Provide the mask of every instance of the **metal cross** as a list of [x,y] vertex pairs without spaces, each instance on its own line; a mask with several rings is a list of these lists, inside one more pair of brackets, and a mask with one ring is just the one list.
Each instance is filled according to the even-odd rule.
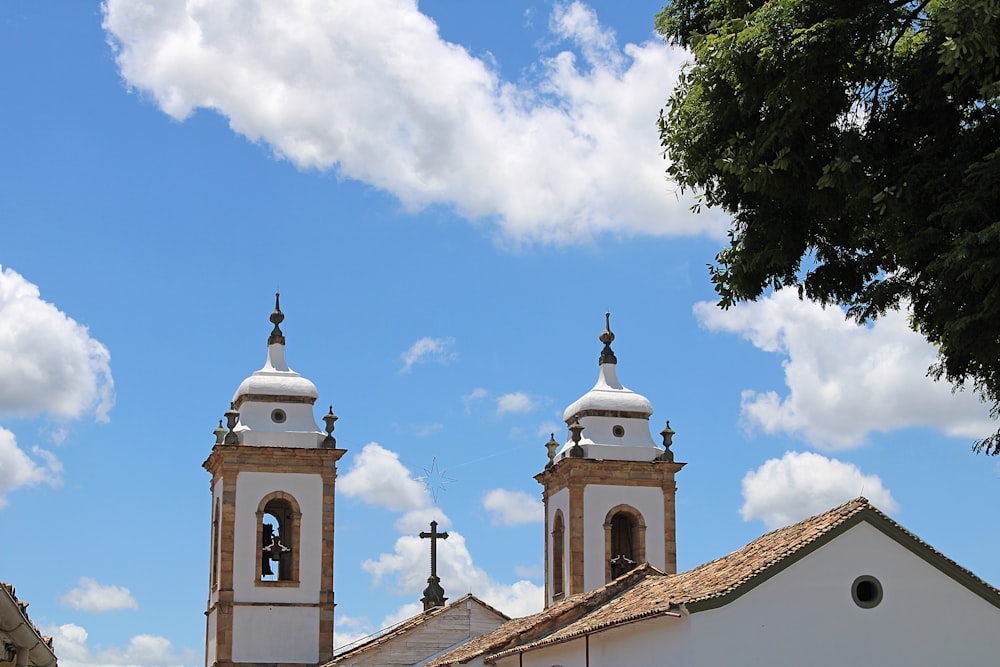
[[443,539],[447,539],[449,535],[447,532],[437,532],[437,522],[432,520],[430,523],[431,531],[429,532],[422,532],[418,535],[423,539],[429,538],[431,541],[431,577],[436,577],[436,542],[438,538]]

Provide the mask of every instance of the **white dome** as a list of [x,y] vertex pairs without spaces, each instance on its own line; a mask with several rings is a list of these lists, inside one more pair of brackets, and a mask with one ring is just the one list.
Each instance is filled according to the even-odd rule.
[[247,395],[261,395],[274,397],[278,400],[282,397],[303,397],[317,399],[319,395],[314,384],[289,368],[284,360],[284,344],[273,343],[268,346],[268,354],[265,366],[248,377],[240,384],[233,397],[234,403],[239,403],[240,398]]
[[654,413],[651,404],[647,398],[623,386],[617,378],[616,365],[612,363],[601,363],[598,380],[593,388],[564,410],[563,420],[568,423],[572,421],[575,416],[585,411],[591,414],[600,413],[638,413],[648,418]]

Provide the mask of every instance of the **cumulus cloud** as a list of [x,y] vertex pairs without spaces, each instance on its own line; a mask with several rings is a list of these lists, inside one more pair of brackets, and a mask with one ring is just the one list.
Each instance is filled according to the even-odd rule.
[[108,421],[108,414],[114,403],[114,391],[109,352],[101,343],[90,337],[88,330],[51,304],[41,299],[39,288],[11,269],[0,267],[0,414],[30,416],[44,412],[60,418],[78,418],[92,410],[98,421]]
[[601,26],[594,10],[580,2],[555,5],[546,42],[566,49],[541,59],[515,82],[503,80],[490,59],[473,56],[465,48],[442,39],[433,20],[421,13],[415,0],[283,0],[149,3],[145,0],[105,0],[103,23],[121,75],[130,86],[148,94],[162,111],[181,121],[198,109],[210,109],[227,118],[231,129],[302,168],[330,169],[393,194],[410,210],[442,203],[468,219],[495,222],[502,238],[515,242],[583,243],[598,233],[674,235],[709,233],[721,236],[727,224],[719,217],[690,215],[690,199],[678,196],[665,177],[655,119],[686,55],[651,35],[644,43],[619,45],[613,32]]
[[15,435],[0,426],[0,510],[8,504],[5,494],[18,488],[26,486],[33,486],[44,483],[55,486],[61,483],[62,465],[53,454],[36,446],[32,448],[32,452],[39,461],[34,459],[18,446]]
[[[528,580],[507,584],[496,581],[475,564],[461,533],[450,530],[450,518],[433,501],[425,483],[400,463],[398,455],[374,443],[367,444],[355,459],[350,469],[338,482],[338,490],[372,505],[399,512],[393,528],[400,534],[391,553],[382,553],[363,562],[361,567],[371,575],[374,586],[386,586],[400,593],[419,594],[426,585],[428,541],[417,536],[422,531],[426,531],[432,520],[438,522],[438,529],[448,531],[450,537],[438,542],[438,574],[448,582],[448,589],[456,593],[470,591],[485,601],[515,616],[539,610],[543,602],[543,589]],[[382,628],[421,610],[406,606],[397,610],[383,621]],[[516,502],[523,504],[523,499],[516,497]]]
[[523,392],[515,392],[501,395],[497,399],[497,415],[500,416],[510,413],[526,413],[536,409],[536,404],[529,395]]
[[454,344],[454,338],[437,338],[425,337],[416,341],[410,348],[400,355],[403,362],[402,373],[409,373],[415,364],[431,362],[440,363],[447,363],[456,359],[458,355],[451,349]]
[[513,525],[542,522],[544,518],[542,502],[535,497],[523,491],[514,491],[499,488],[488,491],[483,498],[483,506],[491,515],[492,525]]
[[355,456],[349,469],[338,481],[337,490],[350,497],[356,497],[369,504],[393,511],[404,512],[423,509],[432,506],[430,495],[425,484],[413,478],[409,471],[399,460],[399,455],[373,442],[364,446],[359,454]]
[[952,393],[950,384],[927,378],[927,370],[936,358],[936,349],[908,327],[906,313],[890,312],[869,327],[858,327],[839,307],[823,307],[813,302],[798,299],[794,290],[782,290],[759,301],[738,306],[725,311],[706,301],[695,305],[694,312],[703,326],[711,330],[737,333],[760,349],[783,356],[783,363],[787,393],[783,396],[773,390],[746,389],[742,395],[742,413],[748,424],[767,433],[786,432],[824,449],[843,449],[865,444],[870,433],[917,426],[931,427],[951,436],[976,438],[995,430],[987,408],[972,391]]
[[137,609],[138,605],[128,588],[112,585],[102,585],[92,578],[86,577],[81,577],[76,588],[72,589],[62,596],[61,602],[65,605],[78,610],[92,612],[100,612],[117,611],[127,609]]
[[781,527],[825,511],[856,497],[864,495],[876,506],[888,513],[898,512],[898,505],[877,475],[864,475],[856,465],[808,452],[786,452],[782,459],[770,459],[754,471],[748,472],[742,480],[743,505],[739,511],[745,521],[761,519],[770,530]]
[[178,654],[169,640],[161,636],[146,634],[135,635],[125,647],[108,647],[93,652],[88,644],[88,633],[83,627],[73,624],[45,627],[44,632],[53,637],[55,651],[59,658],[59,664],[63,667],[176,667],[195,665],[199,658],[194,650],[188,648]]
[[[461,533],[450,530],[448,539],[437,542],[438,572],[443,581],[447,581],[449,590],[456,593],[470,591],[482,600],[512,616],[519,616],[537,612],[542,608],[544,600],[543,588],[525,579],[511,584],[504,584],[496,581],[475,564]],[[377,586],[385,581],[401,593],[417,594],[426,586],[428,541],[412,535],[402,535],[395,543],[393,553],[384,553],[373,559],[366,560],[361,566],[372,575]]]

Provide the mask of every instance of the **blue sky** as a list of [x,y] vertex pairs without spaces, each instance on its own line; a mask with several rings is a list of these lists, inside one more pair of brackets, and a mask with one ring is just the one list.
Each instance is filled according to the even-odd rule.
[[[667,49],[651,33],[655,2],[403,2],[109,0],[103,4],[10,0],[1,11],[0,256],[0,517],[7,537],[0,578],[14,582],[34,621],[55,636],[62,665],[200,665],[208,582],[209,480],[201,466],[214,441],[212,433],[241,379],[263,365],[274,291],[281,289],[289,364],[317,384],[321,406],[333,404],[342,459],[338,484],[336,550],[337,644],[414,612],[427,575],[426,548],[415,536],[434,517],[453,535],[440,549],[442,585],[452,599],[470,591],[515,615],[541,606],[542,528],[535,474],[543,468],[549,432],[565,438],[562,410],[595,382],[604,310],[611,310],[620,379],[652,401],[654,433],[671,420],[676,457],[689,464],[678,476],[678,559],[682,570],[730,552],[768,530],[863,493],[937,549],[994,584],[1000,583],[997,461],[970,453],[972,438],[995,427],[982,403],[924,377],[935,353],[894,314],[865,329],[844,322],[843,314],[781,294],[726,312],[715,309],[706,267],[725,239],[725,216],[689,213],[690,200],[667,181],[654,123],[684,54]],[[427,488],[428,470],[448,478]]]

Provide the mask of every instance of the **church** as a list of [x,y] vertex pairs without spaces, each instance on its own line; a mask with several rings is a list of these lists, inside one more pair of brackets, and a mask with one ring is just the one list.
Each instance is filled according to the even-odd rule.
[[650,432],[651,403],[619,382],[610,319],[606,314],[597,383],[564,411],[567,439],[547,442],[548,460],[537,476],[544,502],[545,609],[531,616],[513,619],[470,594],[447,604],[435,572],[434,544],[447,536],[431,524],[432,571],[423,597],[424,611],[370,639],[334,652],[335,488],[338,462],[346,451],[337,447],[333,408],[323,416],[320,430],[313,411],[318,395],[314,384],[289,368],[285,360],[284,316],[276,295],[265,365],[239,384],[204,467],[211,476],[211,545],[206,632],[206,667],[416,666],[491,665],[510,667],[766,664],[772,665],[839,664],[984,665],[1000,661],[1000,591],[952,561],[861,498],[763,536],[731,554],[682,573],[676,571],[675,478],[686,464],[675,462],[669,421],[656,444]]

